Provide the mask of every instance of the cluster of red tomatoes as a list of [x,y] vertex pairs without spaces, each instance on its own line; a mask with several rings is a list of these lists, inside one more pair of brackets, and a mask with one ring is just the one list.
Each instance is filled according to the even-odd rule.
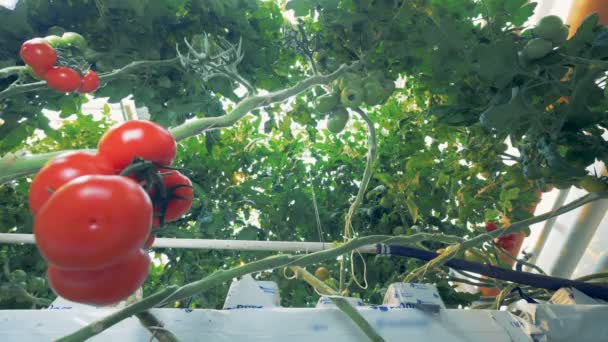
[[153,244],[155,232],[163,223],[179,219],[191,208],[193,195],[192,184],[189,179],[176,170],[169,168],[176,156],[176,142],[167,130],[153,122],[134,120],[112,127],[100,138],[97,154],[82,152],[73,152],[62,155],[50,161],[41,169],[32,182],[28,197],[30,209],[34,217],[34,234],[39,251],[48,263],[47,275],[51,286],[56,293],[69,300],[92,305],[105,305],[115,303],[126,298],[141,286],[149,274],[150,258],[145,250]]
[[89,93],[97,90],[100,84],[100,80],[96,72],[89,70],[82,75],[77,71],[69,67],[56,65],[58,57],[57,51],[45,40],[41,38],[34,38],[23,43],[20,50],[20,55],[25,64],[31,67],[34,73],[41,79],[46,81],[49,87],[60,92],[72,92]]

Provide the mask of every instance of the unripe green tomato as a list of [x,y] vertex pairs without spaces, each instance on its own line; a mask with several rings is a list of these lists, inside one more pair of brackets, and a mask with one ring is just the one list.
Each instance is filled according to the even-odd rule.
[[47,34],[50,35],[54,35],[61,36],[64,32],[65,34],[65,30],[63,27],[57,26],[52,26],[47,30]]
[[349,114],[347,110],[343,107],[339,107],[334,111],[330,114],[327,125],[328,130],[333,133],[336,134],[340,133],[345,127],[347,123],[349,118]]
[[62,38],[65,42],[67,45],[75,47],[79,49],[83,49],[83,50],[87,47],[87,43],[83,36],[77,33],[73,32],[65,32],[62,36]]
[[365,92],[365,103],[371,106],[381,104],[385,96],[385,91],[382,86],[378,81],[372,81],[374,82],[369,82],[365,84],[364,88]]
[[315,109],[316,109],[321,113],[325,114],[331,111],[338,105],[339,99],[335,94],[330,93],[316,98],[315,105]]
[[24,271],[20,269],[16,269],[18,270],[15,270],[10,273],[10,281],[14,283],[17,283],[26,281],[27,277],[27,273]]
[[355,108],[361,105],[364,99],[364,92],[361,87],[353,86],[348,86],[342,89],[340,96],[340,102],[346,107]]
[[567,38],[568,34],[568,28],[564,25],[562,19],[554,15],[550,15],[543,18],[539,21],[538,25],[534,28],[534,32],[537,37],[550,41],[556,46],[563,44]]
[[28,290],[31,292],[42,292],[46,290],[47,288],[46,282],[44,278],[38,277],[33,277],[29,279],[28,280]]
[[353,73],[347,73],[345,74],[339,78],[337,83],[340,90],[342,90],[348,87],[358,87],[362,85],[362,81],[361,77],[357,74]]
[[529,41],[522,50],[522,56],[529,60],[534,60],[539,59],[546,56],[553,48],[552,42],[544,39],[536,38]]
[[328,269],[324,267],[320,267],[316,269],[314,274],[316,278],[317,278],[322,281],[327,281],[325,280],[329,279],[330,274]]
[[66,46],[66,42],[64,41],[62,37],[55,35],[50,35],[43,38],[51,47],[56,48],[60,48]]

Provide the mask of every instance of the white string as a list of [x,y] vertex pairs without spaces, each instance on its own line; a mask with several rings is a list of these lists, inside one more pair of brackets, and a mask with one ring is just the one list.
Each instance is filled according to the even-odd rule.
[[[352,250],[351,253],[350,257],[351,261],[351,275],[353,279],[357,286],[364,290],[368,289],[367,272],[367,268],[365,260],[362,255],[358,250]],[[357,279],[357,278],[355,274],[354,255],[355,251],[359,256],[363,264],[363,283],[366,285],[361,285]]]
[[313,207],[314,207],[315,215],[319,237],[320,242],[323,243],[323,249],[325,249],[323,236],[323,232],[320,219],[317,202],[311,175],[309,169],[308,174],[308,176],[312,193]]

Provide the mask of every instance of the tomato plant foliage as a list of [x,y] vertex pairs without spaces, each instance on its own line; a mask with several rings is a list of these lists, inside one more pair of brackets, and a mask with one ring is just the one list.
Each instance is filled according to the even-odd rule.
[[[175,44],[185,51],[184,37],[196,49],[206,45],[203,32],[237,45],[241,38],[243,58],[237,71],[254,89],[273,92],[289,87],[314,72],[330,73],[340,65],[360,61],[353,75],[299,94],[283,104],[271,104],[248,115],[229,128],[214,130],[178,142],[174,165],[192,180],[193,200],[185,216],[167,224],[156,234],[161,237],[220,239],[309,241],[343,241],[345,216],[359,188],[368,149],[366,124],[352,109],[362,106],[377,129],[378,147],[369,188],[351,222],[358,235],[428,232],[471,237],[484,232],[485,221],[508,222],[530,218],[527,208],[537,201],[535,190],[549,184],[570,187],[586,175],[584,169],[596,159],[608,159],[608,148],[600,135],[607,126],[605,92],[595,83],[605,69],[606,45],[607,30],[589,19],[574,37],[565,42],[553,34],[541,33],[552,40],[552,46],[528,61],[519,54],[538,35],[522,27],[536,6],[524,0],[413,0],[292,0],[282,4],[272,1],[39,1],[19,1],[15,10],[0,9],[0,113],[0,154],[38,153],[94,147],[111,124],[108,107],[98,120],[81,109],[90,98],[79,93],[61,94],[42,87],[29,91],[19,87],[38,80],[24,70],[1,72],[20,65],[19,48],[25,40],[73,31],[82,35],[88,44],[58,48],[60,65],[63,57],[92,68],[102,80],[94,96],[114,103],[131,94],[137,106],[147,106],[152,120],[170,129],[188,119],[221,116],[240,99],[236,81],[225,76],[206,80],[181,66]],[[42,305],[53,296],[46,281],[44,261],[33,247],[1,245],[0,307],[18,308]],[[166,264],[154,263],[143,289],[147,294],[167,284],[181,284],[270,254],[260,252],[153,249],[157,256],[165,255]],[[415,260],[365,257],[369,287],[366,291],[347,281],[349,293],[379,304],[389,283],[397,281],[423,263]],[[32,220],[26,204],[31,179],[23,178],[0,185],[0,232],[32,233]],[[285,279],[280,271],[259,275],[280,282],[283,306],[313,306],[318,296],[304,283]],[[468,304],[478,296],[456,292],[449,283],[448,270],[427,273],[423,281],[437,283],[448,305]],[[228,284],[172,305],[180,307],[221,307]],[[63,126],[52,127],[43,110],[59,111]],[[347,113],[331,132],[324,127],[334,112]],[[337,261],[317,266],[330,269],[328,282],[339,274]],[[520,157],[507,154],[506,137],[520,151]],[[421,245],[428,249],[446,248],[445,244],[427,241]],[[139,61],[151,62],[145,67],[124,68]],[[293,11],[296,21],[284,20],[285,11]],[[357,259],[354,273],[361,276],[363,267]],[[25,270],[25,278],[13,275],[17,270]],[[119,167],[132,160],[129,154]],[[488,245],[481,249],[491,257]],[[22,295],[12,296],[16,288]]]

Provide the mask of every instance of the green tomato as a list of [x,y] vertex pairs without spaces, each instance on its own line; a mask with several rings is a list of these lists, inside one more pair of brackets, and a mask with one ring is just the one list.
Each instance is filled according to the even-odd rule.
[[329,279],[330,277],[330,273],[328,269],[324,267],[320,267],[316,269],[314,273],[315,277],[322,281],[325,281]]
[[47,289],[47,286],[44,278],[38,277],[33,277],[29,279],[28,280],[28,287],[27,287],[30,292],[42,292]]
[[25,281],[27,277],[27,273],[24,271],[20,269],[19,269],[12,271],[10,274],[10,278],[11,282],[16,283],[23,282]]
[[339,99],[335,94],[325,94],[325,95],[318,97],[315,102],[315,107],[319,112],[324,114],[327,113],[331,111],[338,105]]
[[538,25],[534,28],[534,32],[537,37],[543,39],[550,41],[557,46],[563,44],[567,38],[568,34],[568,28],[564,25],[562,19],[554,15],[550,15],[543,18],[539,21]]
[[385,98],[386,94],[382,84],[375,80],[365,84],[364,88],[365,92],[365,103],[371,106],[381,104]]
[[328,130],[333,133],[337,134],[343,131],[349,119],[349,115],[348,111],[344,108],[340,107],[330,114],[330,116],[327,125]]
[[47,34],[50,35],[54,35],[61,36],[65,31],[66,30],[62,27],[58,26],[52,26],[47,30]]
[[384,74],[381,70],[373,70],[368,73],[368,77],[371,81],[371,79],[378,81],[381,85],[382,84],[386,81],[386,78]]
[[405,235],[407,233],[407,229],[405,227],[401,226],[398,226],[393,229],[393,235]]
[[339,89],[342,90],[348,87],[359,87],[362,85],[362,81],[361,77],[357,74],[353,73],[346,73],[346,74],[338,79],[338,80],[337,84]]
[[346,107],[354,108],[359,106],[363,103],[364,97],[364,90],[360,87],[355,85],[351,86],[348,86],[342,89],[340,96],[340,102]]
[[536,38],[529,41],[525,46],[522,51],[523,57],[530,61],[533,60],[539,59],[546,56],[553,48],[552,42],[544,39]]
[[66,46],[66,44],[62,37],[55,35],[50,35],[43,38],[48,44],[54,48],[60,48]]
[[87,43],[83,36],[77,33],[73,32],[66,32],[62,35],[62,39],[65,41],[66,45],[75,47],[79,49],[84,49],[87,47]]
[[340,65],[339,61],[333,56],[328,55],[326,52],[316,52],[313,57],[317,65],[322,72],[331,72],[337,69]]

